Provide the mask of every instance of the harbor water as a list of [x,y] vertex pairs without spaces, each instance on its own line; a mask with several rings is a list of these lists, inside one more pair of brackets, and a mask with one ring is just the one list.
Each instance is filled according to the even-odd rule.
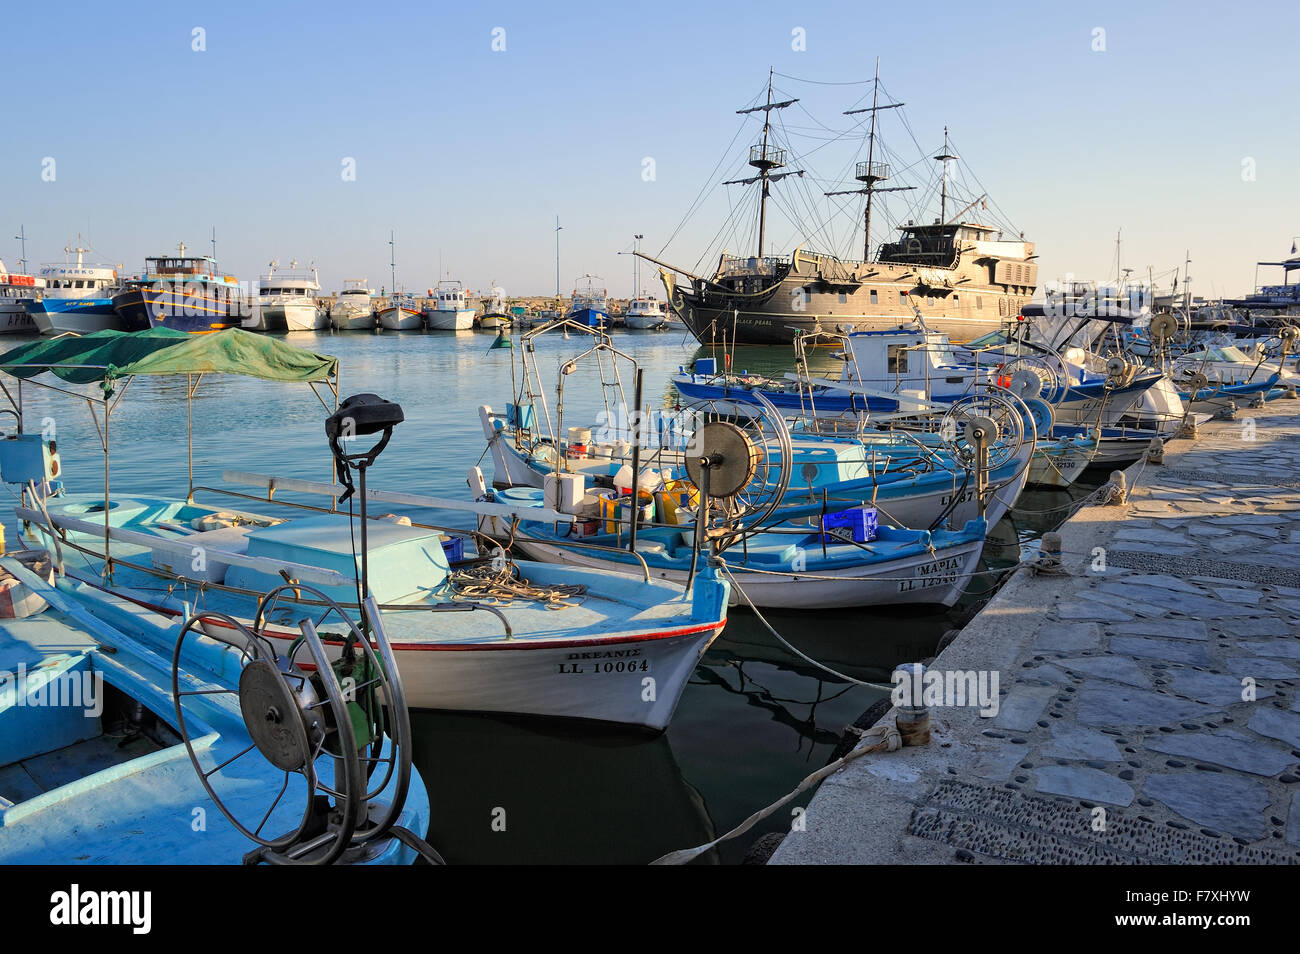
[[[776,799],[827,762],[843,730],[885,692],[845,683],[796,658],[747,610],[733,610],[726,629],[697,667],[668,731],[661,735],[566,722],[460,713],[415,712],[416,763],[431,793],[432,822],[428,838],[451,863],[643,863],[671,850],[707,842]],[[341,359],[341,396],[371,391],[403,405],[406,418],[369,477],[372,488],[468,499],[467,470],[477,462],[492,480],[477,408],[485,403],[500,411],[513,397],[519,365],[518,349],[492,349],[493,336],[481,333],[319,333],[292,334],[291,343]],[[1023,494],[1017,509],[990,533],[982,569],[966,598],[950,611],[772,611],[766,618],[788,641],[827,666],[864,680],[885,680],[896,664],[932,656],[939,638],[1039,534],[1058,523],[1077,491]],[[194,482],[212,487],[230,469],[324,481],[332,474],[324,430],[328,392],[240,377],[211,377],[199,382],[193,404]],[[187,483],[185,378],[140,378],[130,383],[111,417],[113,493],[183,493]],[[72,492],[98,491],[104,481],[101,439],[85,405],[28,385],[22,389],[27,427],[56,435],[65,485]],[[679,329],[655,332],[614,331],[616,343],[644,368],[646,402],[670,407],[676,399],[669,377],[704,350]],[[735,864],[760,833],[786,830],[809,794],[703,860]],[[585,341],[554,334],[537,339],[537,361],[552,395],[560,363],[587,347]],[[757,346],[736,351],[735,368],[780,375],[790,367],[789,349]],[[598,386],[566,389],[565,424],[590,424],[601,403]],[[421,514],[431,522],[468,529],[473,518],[453,511]],[[4,529],[11,548],[19,537],[11,514]],[[223,500],[199,491],[200,503]],[[26,339],[8,336],[9,348]]]

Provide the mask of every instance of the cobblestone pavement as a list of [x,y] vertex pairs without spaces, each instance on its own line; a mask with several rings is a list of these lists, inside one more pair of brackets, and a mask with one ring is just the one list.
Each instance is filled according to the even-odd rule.
[[874,861],[1143,862],[1300,862],[1300,466],[1300,405],[1281,399],[1263,409],[1238,411],[1238,419],[1203,425],[1199,439],[1169,444],[1164,465],[1140,464],[1129,469],[1129,505],[1086,508],[1063,526],[1065,576],[1032,575],[1023,569],[935,663],[934,670],[996,669],[1000,677],[1001,704],[995,717],[982,717],[972,709],[937,709],[932,745],[863,759],[827,780],[774,859],[777,863]]

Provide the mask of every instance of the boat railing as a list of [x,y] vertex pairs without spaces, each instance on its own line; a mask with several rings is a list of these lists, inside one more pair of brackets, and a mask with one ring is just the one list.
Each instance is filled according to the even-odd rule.
[[[105,538],[150,550],[173,554],[189,559],[194,557],[195,541],[184,537],[169,539],[149,533],[110,526],[106,527],[101,523],[69,517],[65,515],[51,516],[47,524],[43,511],[21,506],[15,508],[15,513],[22,521],[65,531],[60,535],[66,544],[66,531],[84,534],[94,538]],[[232,551],[220,550],[220,561],[280,577],[285,573],[302,582],[330,586],[352,585],[355,581],[334,571],[293,562],[250,556]],[[103,554],[106,559],[112,560],[111,554]]]
[[720,264],[719,271],[717,277],[722,278],[737,276],[753,276],[757,275],[768,276],[775,275],[779,267],[783,264],[782,260],[771,257],[758,258],[754,257],[724,256]]
[[[257,591],[190,577],[101,552],[68,539],[67,532],[85,533],[101,540],[106,532],[101,524],[64,517],[54,518],[32,508],[16,507],[15,514],[20,520],[43,527],[63,545],[88,556],[104,560],[107,564],[121,566],[184,585],[193,585],[201,591],[211,590],[255,597],[262,595]],[[350,587],[356,585],[356,579],[329,570],[291,562],[249,556],[226,550],[215,550],[221,562],[245,567],[283,578],[291,584],[302,583]],[[496,617],[502,624],[506,640],[514,640],[513,630],[507,617],[496,607],[475,601],[462,600],[444,603],[379,604],[379,610],[386,612],[425,611],[438,612],[466,612],[482,610]],[[175,553],[186,558],[194,557],[195,542],[182,536],[172,540],[145,533],[108,527],[108,539],[143,547],[151,552],[159,551]],[[292,602],[304,606],[330,606],[329,602],[304,597],[299,593]],[[362,604],[344,601],[337,604],[347,609],[359,610]]]
[[[374,490],[367,488],[367,498],[373,501],[425,508],[448,509],[511,520],[511,540],[521,518],[540,522],[573,524],[584,519],[580,516],[532,506],[515,506]],[[203,491],[288,506],[327,512],[339,512],[274,498],[276,490],[333,496],[337,495],[337,487],[331,484],[233,471],[223,472],[222,479],[229,483],[265,487],[269,491],[265,497],[244,494],[224,488],[196,487],[195,491]],[[413,522],[412,526],[479,539],[492,540],[481,532]],[[630,552],[619,548],[596,544],[585,544],[574,541],[574,545],[621,553]],[[646,582],[650,579],[647,562],[638,554],[631,553],[641,565]]]

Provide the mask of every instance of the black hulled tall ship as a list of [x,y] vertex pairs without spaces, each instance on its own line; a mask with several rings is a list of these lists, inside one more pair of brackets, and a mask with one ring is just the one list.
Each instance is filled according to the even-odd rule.
[[790,343],[798,332],[883,330],[923,317],[926,325],[960,343],[996,329],[1032,298],[1037,284],[1036,246],[1019,235],[1005,239],[1006,229],[984,224],[969,215],[978,207],[988,207],[985,194],[964,205],[950,190],[950,164],[959,158],[951,153],[946,128],[942,153],[932,158],[939,163],[938,214],[929,225],[910,220],[896,227],[897,236],[879,244],[876,256],[870,256],[873,201],[879,193],[912,191],[913,186],[890,186],[890,165],[877,161],[877,115],[904,104],[880,104],[878,69],[871,106],[847,111],[846,115],[870,114],[866,160],[855,164],[858,188],[823,193],[827,196],[863,195],[861,260],[810,250],[806,240],[787,256],[770,255],[766,250],[768,207],[774,184],[805,171],[789,168],[787,149],[774,143],[772,115],[799,100],[774,101],[770,74],[766,102],[737,112],[764,114],[761,141],[751,147],[748,162],[756,174],[722,183],[758,187],[757,251],[750,257],[721,254],[712,275],[698,275],[642,253],[658,266],[672,308],[701,343]]

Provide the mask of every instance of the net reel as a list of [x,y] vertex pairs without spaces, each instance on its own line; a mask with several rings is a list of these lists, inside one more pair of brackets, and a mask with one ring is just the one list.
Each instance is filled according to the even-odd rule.
[[1153,346],[1157,354],[1162,354],[1180,331],[1180,325],[1178,319],[1172,314],[1166,312],[1152,316],[1148,326],[1148,332]]
[[969,466],[975,464],[979,452],[987,452],[987,467],[996,468],[1017,456],[1026,439],[1025,416],[1031,413],[1014,394],[996,393],[994,389],[986,389],[963,397],[953,402],[939,423],[939,434],[945,448],[953,457]]
[[1062,358],[1053,351],[1040,355],[1027,355],[1016,358],[1003,365],[1001,373],[1010,377],[1008,390],[1017,397],[1024,399],[1042,398],[1050,403],[1055,403],[1063,397],[1068,387],[1069,374]]
[[732,420],[711,401],[694,405],[693,412],[700,415],[703,422],[696,427],[684,456],[688,480],[700,491],[700,508],[697,517],[697,547],[704,532],[719,551],[754,534],[781,504],[789,486],[793,453],[789,428],[779,410],[758,390],[750,393],[759,404],[758,413],[743,420]]
[[[313,587],[295,583],[282,585],[262,597],[252,626],[222,612],[206,611],[189,616],[179,633],[172,658],[172,689],[177,725],[194,769],[212,801],[227,819],[257,846],[244,859],[245,863],[317,865],[363,861],[375,853],[400,816],[411,779],[412,739],[405,694],[393,654],[373,597],[365,602],[373,646],[335,600]],[[187,716],[182,700],[197,696],[216,697],[233,694],[252,745],[213,768],[204,769],[194,742],[194,716]],[[182,688],[182,658],[195,641],[222,642],[239,653],[238,672],[212,677],[195,688]],[[246,779],[239,779],[240,760],[255,752],[284,774],[284,783],[272,799],[249,796]],[[278,653],[266,620],[284,603],[299,611],[301,637],[293,640],[286,653]],[[316,628],[335,614],[347,629],[337,656],[330,653]],[[319,618],[305,616],[304,596],[324,608]],[[273,837],[263,833],[269,823],[294,826]],[[295,799],[302,801],[302,814],[286,811]],[[332,767],[331,783],[321,776]],[[280,804],[292,788],[291,801]]]
[[1110,389],[1118,389],[1130,384],[1136,376],[1140,367],[1128,361],[1122,354],[1112,353],[1107,356],[1105,365],[1106,379],[1105,386]]

